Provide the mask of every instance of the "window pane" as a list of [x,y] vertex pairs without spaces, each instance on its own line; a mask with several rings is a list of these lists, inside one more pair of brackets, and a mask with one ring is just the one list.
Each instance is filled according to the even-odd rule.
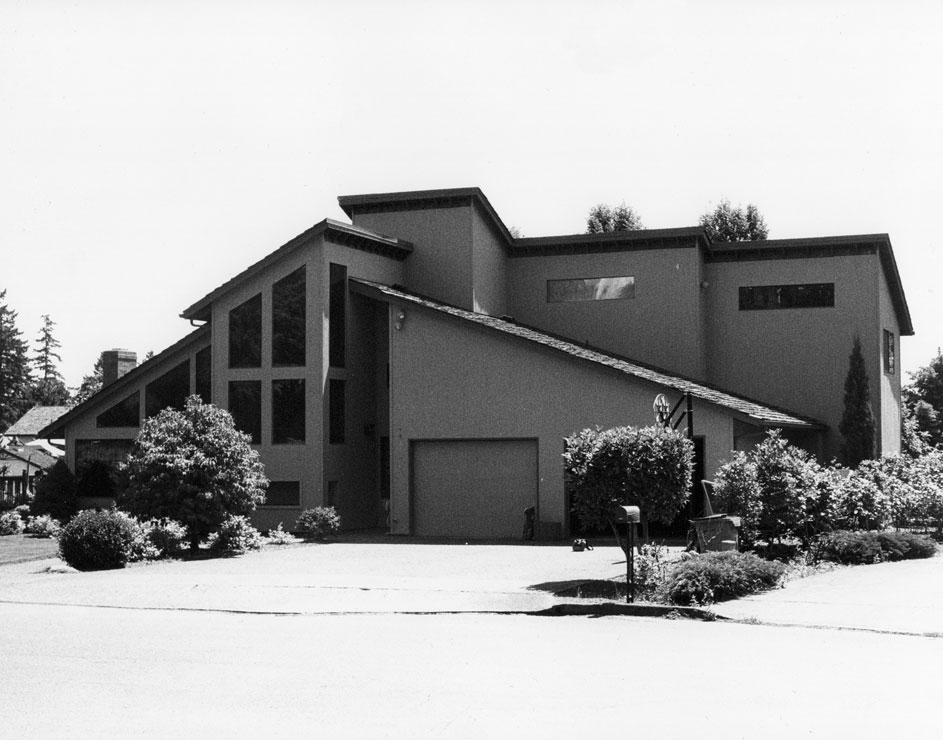
[[834,307],[834,283],[822,283],[820,284],[803,284],[739,287],[739,310],[760,310],[821,307]]
[[885,372],[891,374],[895,374],[896,362],[896,356],[895,335],[891,331],[884,330],[884,342]]
[[212,403],[212,378],[211,347],[208,346],[195,354],[195,393],[200,396],[205,403]]
[[261,381],[229,381],[229,411],[234,420],[236,427],[242,431],[251,435],[253,444],[259,444],[261,440]]
[[329,383],[329,442],[333,444],[343,444],[345,440],[345,380],[331,379]]
[[145,416],[149,417],[168,407],[181,409],[189,393],[190,383],[190,362],[186,360],[156,380],[148,384],[145,389]]
[[230,311],[229,318],[229,365],[234,368],[261,367],[261,294],[258,294],[244,303]]
[[331,263],[330,268],[329,313],[329,365],[335,367],[344,367],[346,358],[346,310],[347,288],[347,270],[346,266]]
[[139,401],[140,391],[135,391],[134,393],[106,411],[97,416],[97,427],[135,427],[139,425]]
[[295,507],[300,505],[300,483],[297,481],[270,481],[263,506],[274,506]]
[[611,277],[553,280],[547,280],[547,302],[558,302],[627,299],[634,298],[634,276],[624,276],[622,277]]
[[272,342],[273,366],[303,366],[305,362],[305,325],[306,321],[305,306],[305,268],[301,267],[286,277],[276,282],[273,287],[272,306]]
[[295,443],[305,443],[305,385],[304,380],[274,380],[272,384],[272,444]]

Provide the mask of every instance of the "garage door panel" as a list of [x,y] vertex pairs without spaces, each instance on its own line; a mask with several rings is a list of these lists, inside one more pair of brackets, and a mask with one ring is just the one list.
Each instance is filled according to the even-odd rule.
[[523,522],[523,509],[537,503],[537,440],[430,440],[414,442],[412,446],[414,533],[423,536],[447,536],[471,538],[515,538],[520,536]]

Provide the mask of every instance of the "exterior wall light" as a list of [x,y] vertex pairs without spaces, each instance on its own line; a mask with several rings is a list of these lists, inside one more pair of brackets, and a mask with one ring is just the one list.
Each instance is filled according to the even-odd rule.
[[402,330],[405,321],[406,315],[404,311],[400,310],[396,316],[394,323],[394,327],[397,331]]

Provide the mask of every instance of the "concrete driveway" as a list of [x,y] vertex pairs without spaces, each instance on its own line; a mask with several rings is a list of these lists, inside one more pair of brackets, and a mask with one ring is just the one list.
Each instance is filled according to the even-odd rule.
[[573,584],[588,580],[610,578],[625,574],[624,556],[617,546],[601,546],[591,551],[573,552],[569,544],[513,544],[476,545],[402,542],[339,542],[278,547],[237,557],[198,561],[176,561],[134,565],[123,570],[79,573],[55,559],[0,567],[0,602],[300,614],[355,612],[399,612],[528,611],[544,609],[560,601],[551,594],[558,587],[547,584]]

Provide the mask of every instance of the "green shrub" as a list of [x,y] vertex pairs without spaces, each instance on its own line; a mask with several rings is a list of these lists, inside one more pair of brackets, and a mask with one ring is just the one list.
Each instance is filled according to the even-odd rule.
[[289,532],[284,531],[281,521],[276,528],[269,530],[266,536],[266,540],[268,544],[277,545],[288,545],[296,543],[298,541],[296,537]]
[[178,555],[184,550],[188,540],[186,527],[178,522],[171,519],[151,519],[142,524],[146,533],[146,539],[155,551],[157,558],[170,557]]
[[44,474],[36,484],[35,494],[29,505],[29,515],[36,516],[47,514],[60,521],[67,521],[77,512],[77,492],[75,478],[64,461],[60,459]]
[[11,510],[0,514],[0,536],[20,534],[24,529],[24,523],[21,517],[17,511]]
[[224,519],[218,531],[210,537],[210,548],[215,551],[227,554],[242,554],[250,550],[259,550],[262,546],[262,538],[259,532],[249,522],[245,516],[231,515]]
[[935,541],[931,536],[903,532],[897,534],[905,539],[909,548],[905,555],[905,559],[922,559],[934,557],[938,551],[938,547]]
[[30,510],[30,504],[22,504],[13,508],[13,512],[14,511],[19,514],[20,518],[25,522],[29,517],[31,515]]
[[687,555],[669,570],[664,587],[665,600],[669,603],[680,605],[704,605],[737,598],[773,588],[778,585],[787,568],[781,562],[764,560],[751,553],[727,552],[717,552],[698,555]]
[[882,548],[877,532],[850,531],[840,530],[821,535],[814,544],[812,551],[814,559],[849,565],[857,565],[877,563],[885,560],[885,554]]
[[57,520],[48,515],[33,516],[29,518],[26,524],[25,529],[26,534],[41,538],[53,538],[58,536],[61,530],[61,525]]
[[62,530],[59,536],[59,556],[71,566],[81,571],[121,568],[125,566],[131,557],[135,533],[128,516],[113,510],[88,510],[78,513]]
[[327,535],[336,533],[340,530],[341,520],[334,507],[316,507],[316,508],[304,510],[296,522],[295,529],[300,532],[308,539],[321,540]]

